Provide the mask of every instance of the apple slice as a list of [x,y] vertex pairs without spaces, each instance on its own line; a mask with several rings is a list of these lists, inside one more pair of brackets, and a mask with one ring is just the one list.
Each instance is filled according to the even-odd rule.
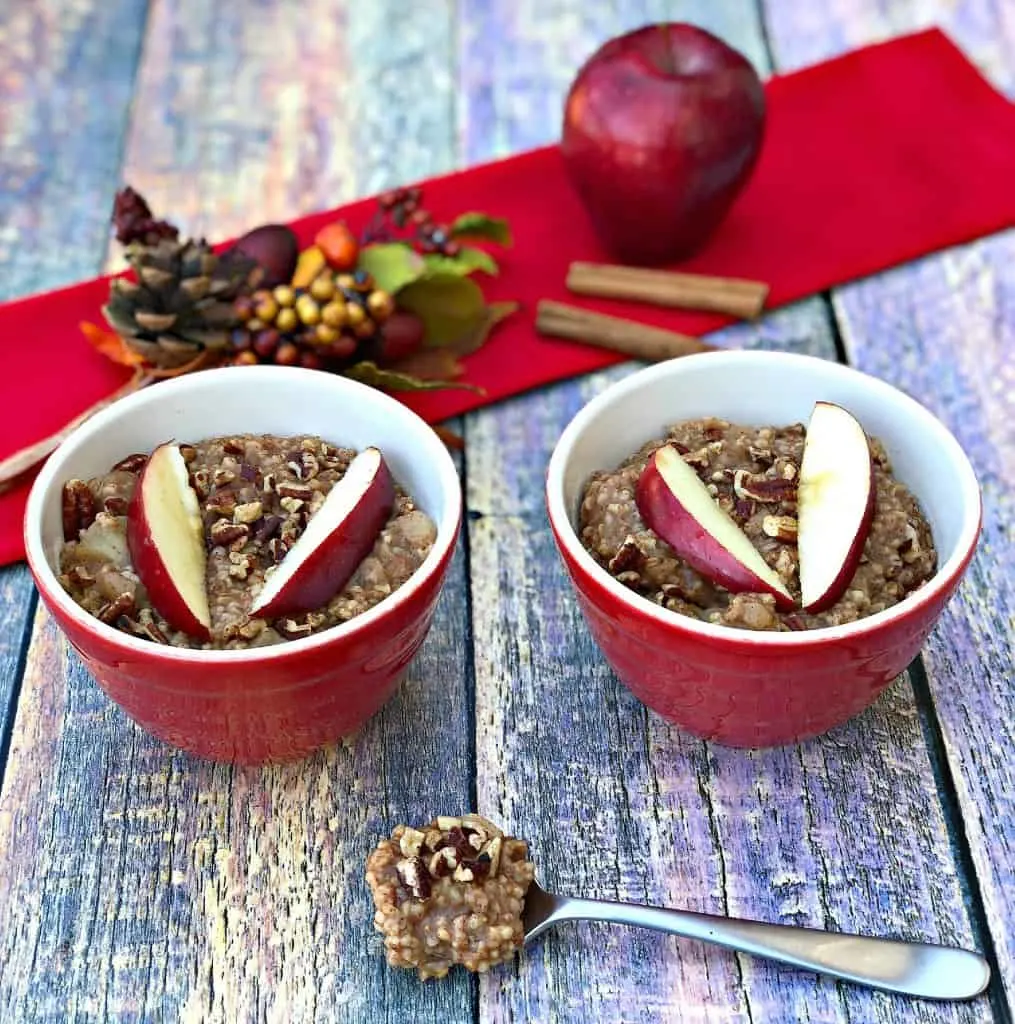
[[269,578],[253,603],[250,615],[269,619],[298,614],[320,608],[343,589],[364,557],[370,552],[394,505],[395,493],[393,480],[380,450],[368,447],[353,459],[343,477],[330,491],[320,509],[311,517],[305,530]]
[[205,581],[206,555],[202,516],[197,496],[190,484],[187,466],[176,444],[168,443],[157,447],[148,460],[137,483],[127,515],[127,541],[133,565],[155,609],[173,627],[197,639],[208,640],[210,633],[210,616]]
[[771,593],[780,609],[794,608],[795,601],[777,573],[771,568],[738,525],[717,503],[694,471],[672,445],[665,445],[657,450],[640,476],[636,491],[636,504],[645,523],[671,546],[676,554],[709,579],[734,592]]
[[818,612],[831,606],[841,597],[853,576],[862,553],[874,511],[875,489],[872,458],[867,437],[861,425],[845,408],[829,402],[816,402],[807,429],[798,484],[798,550],[802,605],[807,612]]

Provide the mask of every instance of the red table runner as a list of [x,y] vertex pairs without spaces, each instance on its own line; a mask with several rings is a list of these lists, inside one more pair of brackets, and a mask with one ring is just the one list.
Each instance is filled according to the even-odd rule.
[[[689,271],[760,279],[771,283],[769,307],[781,305],[934,251],[1015,225],[1015,107],[995,90],[941,31],[931,30],[853,52],[767,83],[768,115],[765,143],[755,174],[719,231],[701,253],[679,266]],[[723,317],[570,296],[563,284],[571,260],[607,260],[568,181],[557,148],[549,147],[425,182],[426,205],[441,220],[475,208],[510,220],[515,246],[502,256],[500,277],[481,281],[488,300],[519,299],[523,310],[500,327],[482,349],[467,359],[467,380],[486,389],[484,394],[458,390],[404,395],[404,401],[432,423],[537,386],[609,365],[619,358],[598,349],[536,336],[533,326],[535,302],[550,297],[700,336],[728,322]],[[78,331],[82,319],[102,323],[100,308],[108,293],[108,277],[0,306],[0,334],[4,339],[0,393],[4,416],[0,458],[56,430],[125,381],[125,372],[92,350]],[[0,497],[0,565],[23,557],[21,522],[29,481]],[[309,243],[320,226],[342,215],[358,230],[375,207],[372,198],[293,222],[302,243]]]

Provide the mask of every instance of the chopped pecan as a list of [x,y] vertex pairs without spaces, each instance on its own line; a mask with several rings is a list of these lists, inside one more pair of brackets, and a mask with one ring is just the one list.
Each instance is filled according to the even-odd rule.
[[214,545],[228,546],[239,540],[244,540],[249,536],[250,527],[243,523],[235,523],[227,519],[218,519],[210,527],[210,538]]
[[189,444],[178,444],[178,449],[184,461],[188,465],[193,462],[196,457],[196,448]]
[[776,558],[773,568],[784,581],[790,581],[796,576],[798,568],[796,559],[789,547],[781,547]]
[[282,561],[289,548],[289,544],[283,539],[279,537],[273,537],[267,542],[266,551],[270,559],[276,564]]
[[287,459],[287,467],[298,480],[308,480],[317,476],[320,466],[318,459],[313,453],[305,450],[289,452]]
[[130,593],[123,593],[102,607],[96,615],[103,622],[109,625],[114,624],[122,616],[128,617],[134,614],[135,608],[135,602],[134,595]]
[[264,632],[266,625],[263,619],[249,618],[240,625],[238,631],[239,635],[248,640],[252,640]]
[[119,495],[108,495],[103,500],[103,510],[107,513],[116,516],[122,516],[126,515],[128,508],[128,503],[127,499]]
[[472,830],[490,836],[502,835],[501,831],[493,822],[478,814],[470,813],[463,816],[462,821],[462,827],[466,830]]
[[219,489],[207,499],[205,508],[210,512],[212,512],[219,516],[232,517],[234,511],[236,506],[236,494],[229,490]]
[[312,627],[308,621],[301,621],[291,618],[285,618],[275,623],[275,627],[278,632],[290,640],[294,640],[309,636],[312,632]]
[[461,882],[471,882],[476,878],[471,866],[463,863],[454,869],[453,876],[453,880]]
[[413,898],[425,899],[429,897],[431,890],[430,877],[420,857],[415,856],[397,861],[395,867],[399,878],[405,888]]
[[645,562],[645,556],[633,538],[629,535],[608,564],[608,569],[611,574],[616,575],[622,572],[629,571],[640,572]]
[[228,439],[223,444],[223,451],[229,454],[236,455],[242,455],[244,452],[244,447],[241,443],[234,439]]
[[73,586],[84,588],[89,586],[95,582],[96,577],[79,565],[75,565],[70,568],[66,574],[68,582]]
[[253,562],[250,555],[235,550],[229,552],[229,575],[234,578],[242,580],[247,579],[253,568]]
[[257,500],[240,504],[235,507],[233,511],[233,521],[239,524],[251,524],[261,518],[263,511],[263,506],[261,501]]
[[189,481],[199,500],[204,500],[208,495],[210,490],[207,470],[199,469],[190,473]]
[[796,484],[789,480],[752,474],[744,470],[737,470],[734,479],[734,491],[738,498],[745,499],[753,499],[761,503],[776,503],[795,500],[796,494]]
[[314,491],[310,486],[306,484],[287,481],[282,481],[277,486],[277,492],[280,497],[297,499],[301,501],[307,501],[313,497]]
[[445,850],[440,850],[432,854],[427,865],[430,875],[435,878],[439,878],[444,877],[450,874],[453,866],[449,866],[444,856]]
[[733,518],[741,524],[746,523],[754,514],[756,510],[756,506],[754,500],[750,499],[739,498],[735,501],[732,513]]
[[915,560],[922,550],[918,532],[916,528],[911,522],[907,521],[904,530],[904,538],[898,548],[898,551],[904,562],[909,563]]
[[682,454],[683,461],[698,469],[704,469],[709,466],[712,456],[720,452],[723,446],[721,442],[712,442],[695,451]]
[[122,459],[113,466],[111,472],[122,471],[136,474],[140,472],[146,464],[148,459],[148,455],[141,453],[133,453]]
[[85,481],[73,478],[65,483],[62,490],[62,522],[65,541],[77,540],[81,531],[87,529],[96,519],[96,504],[91,489]]
[[766,536],[786,542],[791,542],[797,540],[798,527],[797,520],[793,517],[785,515],[765,515],[762,522],[762,529]]
[[142,639],[147,639],[160,644],[168,644],[168,640],[155,620],[154,614],[150,608],[142,608],[135,619],[127,618],[123,625],[124,630]]
[[401,835],[399,840],[399,844],[403,857],[409,858],[419,856],[425,836],[423,832],[413,828],[406,828]]
[[490,877],[496,876],[499,866],[503,842],[503,837],[499,834],[493,837],[483,853],[490,857],[489,872]]

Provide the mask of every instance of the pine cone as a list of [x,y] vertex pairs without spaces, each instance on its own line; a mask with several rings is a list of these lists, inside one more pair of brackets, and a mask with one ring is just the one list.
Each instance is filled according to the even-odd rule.
[[154,246],[145,246],[135,243],[127,248],[127,257],[136,279],[118,278],[112,282],[109,301],[102,310],[108,322],[130,347],[152,365],[164,369],[173,369],[192,361],[205,350],[217,352],[227,349],[231,330],[238,322],[233,300],[253,288],[259,277],[259,269],[254,261],[238,253],[229,253],[220,257],[203,241],[162,239]]

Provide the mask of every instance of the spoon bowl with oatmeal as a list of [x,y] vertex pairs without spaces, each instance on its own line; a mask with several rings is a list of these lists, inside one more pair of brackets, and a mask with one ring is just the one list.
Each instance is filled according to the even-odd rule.
[[955,438],[927,409],[883,381],[815,357],[743,351],[703,354],[657,364],[610,387],[581,410],[559,439],[547,473],[547,501],[552,532],[592,635],[621,680],[649,707],[695,735],[733,746],[764,747],[795,742],[823,733],[866,709],[917,654],[972,558],[980,527],[980,496],[973,470]]
[[498,826],[476,813],[459,816],[439,816],[419,828],[401,824],[378,842],[366,861],[366,879],[375,904],[374,927],[383,937],[387,961],[392,967],[416,970],[422,980],[445,977],[456,964],[480,974],[511,960],[520,949],[557,924],[572,921],[594,921],[647,928],[766,958],[847,981],[897,993],[935,999],[966,1000],[983,993],[990,980],[990,967],[979,953],[955,947],[834,932],[623,902],[562,896],[544,890],[535,882],[535,869],[525,840],[504,834]]

